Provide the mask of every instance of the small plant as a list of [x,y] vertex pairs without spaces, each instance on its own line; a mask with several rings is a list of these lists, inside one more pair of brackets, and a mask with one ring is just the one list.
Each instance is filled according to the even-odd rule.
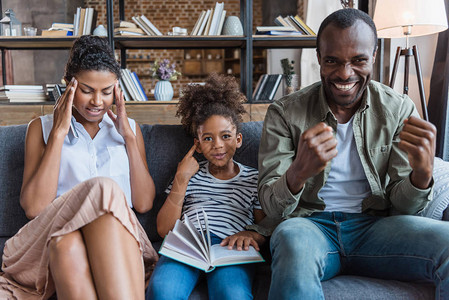
[[295,75],[294,68],[294,61],[292,60],[290,61],[286,58],[285,58],[281,60],[281,65],[283,70],[283,74],[285,78],[286,85],[287,87],[291,87],[292,85],[292,80],[294,73]]
[[181,73],[175,70],[176,65],[174,63],[170,65],[170,61],[167,59],[163,59],[162,61],[156,60],[150,70],[152,73],[152,77],[161,80],[170,80],[168,81],[176,80],[178,76],[182,75],[181,74]]

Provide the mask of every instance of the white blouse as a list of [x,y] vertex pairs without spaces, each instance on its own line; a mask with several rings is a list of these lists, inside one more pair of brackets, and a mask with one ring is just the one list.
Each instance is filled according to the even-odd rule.
[[[72,119],[79,137],[77,142],[73,144],[70,143],[68,136],[65,137],[61,155],[61,160],[57,192],[57,197],[68,191],[79,183],[91,178],[101,176],[111,178],[117,182],[124,192],[129,206],[132,207],[129,168],[129,162],[123,137],[119,134],[109,116],[105,114],[102,121],[99,124],[100,129],[93,140],[84,128],[82,124],[78,123],[72,115]],[[40,116],[43,132],[43,137],[46,144],[53,125],[53,115]],[[136,133],[136,124],[134,120],[128,118],[131,127],[134,133]]]

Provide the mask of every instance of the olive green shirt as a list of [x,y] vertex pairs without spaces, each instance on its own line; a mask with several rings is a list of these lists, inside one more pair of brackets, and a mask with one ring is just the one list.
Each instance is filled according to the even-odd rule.
[[[286,172],[294,160],[302,133],[320,122],[324,122],[333,128],[334,135],[337,131],[337,120],[327,104],[322,83],[318,82],[306,88],[282,98],[270,105],[265,118],[259,151],[259,198],[263,209],[268,217],[262,226],[269,229],[265,230],[259,226],[252,228],[265,235],[269,235],[276,225],[283,220],[294,217],[307,216],[314,212],[325,210],[325,203],[317,194],[325,183],[331,168],[332,161],[326,165],[325,169],[317,175],[308,179],[299,194],[292,194],[287,186]],[[398,148],[399,136],[405,120],[412,115],[418,116],[415,106],[408,96],[399,94],[390,88],[377,82],[371,81],[363,95],[360,106],[354,115],[353,128],[355,143],[363,168],[371,189],[371,195],[362,201],[362,213],[386,215],[393,209],[403,214],[414,214],[423,209],[432,198],[433,181],[428,189],[422,190],[413,186],[409,176],[412,170],[408,162],[407,154]]]

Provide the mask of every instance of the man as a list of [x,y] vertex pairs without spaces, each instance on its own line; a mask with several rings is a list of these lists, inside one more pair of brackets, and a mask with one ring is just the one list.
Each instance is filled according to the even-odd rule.
[[[449,299],[448,281],[449,248],[449,223],[410,215],[418,213],[431,201],[433,182],[432,178],[436,131],[433,125],[419,118],[413,103],[408,97],[397,93],[388,87],[371,80],[376,54],[377,37],[375,25],[368,15],[356,9],[344,9],[331,14],[321,24],[317,39],[317,55],[320,66],[321,81],[281,99],[270,106],[265,119],[259,155],[259,195],[263,209],[270,218],[284,220],[273,232],[270,244],[272,255],[272,280],[269,299],[324,299],[321,282],[342,273],[389,279],[426,281],[435,283],[437,299]],[[392,210],[403,215],[386,217]]]

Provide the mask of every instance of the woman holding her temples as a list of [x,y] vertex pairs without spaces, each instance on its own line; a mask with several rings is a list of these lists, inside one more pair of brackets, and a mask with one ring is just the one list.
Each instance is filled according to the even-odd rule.
[[[145,279],[149,268],[157,259],[157,255],[131,208],[139,212],[146,212],[152,208],[155,191],[154,183],[148,171],[142,134],[138,125],[126,115],[123,95],[118,86],[120,68],[106,40],[95,36],[81,36],[73,45],[65,70],[66,91],[55,104],[54,113],[32,120],[28,127],[25,144],[25,161],[20,203],[30,221],[16,235],[6,242],[3,255],[2,272],[0,276],[0,299],[47,299],[56,292],[59,299],[144,299]],[[117,116],[109,111],[115,97]]]

